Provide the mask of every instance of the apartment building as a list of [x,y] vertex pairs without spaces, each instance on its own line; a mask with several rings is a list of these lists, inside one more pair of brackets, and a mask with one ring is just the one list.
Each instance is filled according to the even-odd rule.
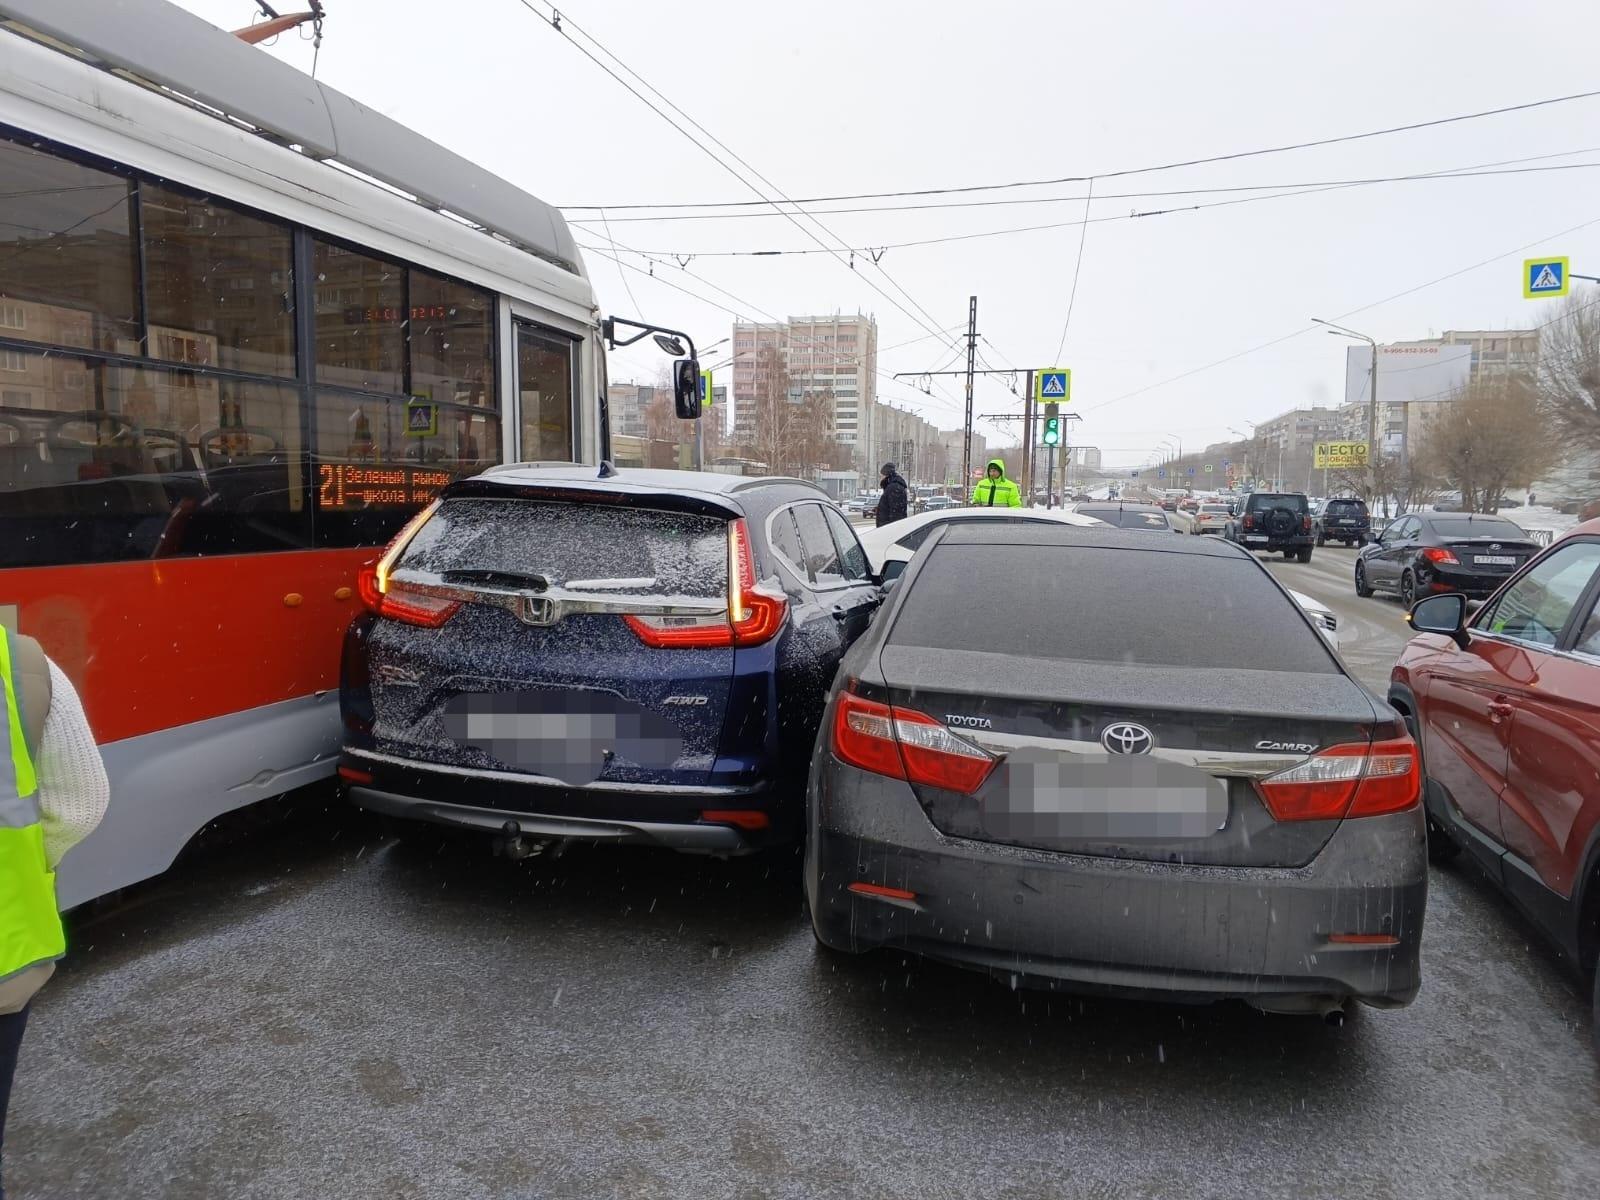
[[850,448],[858,469],[876,471],[872,450],[876,443],[877,324],[872,316],[835,314],[831,316],[793,316],[781,323],[734,323],[733,332],[734,442],[748,442],[754,438],[755,399],[769,386],[771,371],[781,368],[788,376],[788,398],[793,401],[827,390],[834,397],[834,425],[838,442]]

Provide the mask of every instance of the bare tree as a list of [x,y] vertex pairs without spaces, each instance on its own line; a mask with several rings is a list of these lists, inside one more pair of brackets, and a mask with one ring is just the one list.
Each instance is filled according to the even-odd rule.
[[837,442],[834,425],[834,396],[831,389],[796,391],[779,351],[770,347],[759,350],[755,366],[754,409],[749,456],[766,464],[770,472],[809,477],[825,466],[833,466],[849,460],[849,451]]
[[1541,331],[1539,346],[1538,393],[1550,416],[1554,434],[1567,442],[1572,449],[1592,451],[1600,448],[1600,304],[1591,293],[1573,293],[1567,298],[1558,317]]
[[1460,488],[1465,510],[1496,512],[1501,496],[1511,486],[1525,486],[1550,467],[1558,453],[1535,383],[1530,378],[1515,375],[1475,381],[1458,390],[1452,403],[1427,422],[1416,456],[1419,472]]

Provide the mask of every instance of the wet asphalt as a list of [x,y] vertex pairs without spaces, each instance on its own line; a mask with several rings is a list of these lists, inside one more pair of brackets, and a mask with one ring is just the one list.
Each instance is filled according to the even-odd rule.
[[[637,850],[581,850],[515,864],[452,840],[397,841],[365,819],[311,797],[270,829],[192,855],[166,876],[72,922],[76,948],[34,1008],[7,1134],[6,1183],[11,1197],[323,1198],[790,1197],[1593,1197],[1600,1193],[1600,1074],[1588,1049],[1588,996],[1522,920],[1464,866],[1433,872],[1420,998],[1404,1011],[1357,1010],[1342,1029],[1228,1005],[1190,1008],[1014,991],[985,977],[887,954],[843,962],[813,947],[792,854],[722,863]],[[1335,607],[1344,628],[1346,662],[1371,685],[1380,685],[1405,633],[1397,603],[1353,597],[1344,551],[1323,549],[1310,565],[1273,563],[1272,571]]]

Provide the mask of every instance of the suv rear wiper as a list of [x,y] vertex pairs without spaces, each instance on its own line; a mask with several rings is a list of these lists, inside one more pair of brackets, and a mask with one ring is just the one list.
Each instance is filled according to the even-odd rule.
[[542,574],[493,569],[453,569],[442,572],[439,578],[448,583],[475,583],[516,588],[529,588],[536,591],[546,591],[551,585],[551,580]]

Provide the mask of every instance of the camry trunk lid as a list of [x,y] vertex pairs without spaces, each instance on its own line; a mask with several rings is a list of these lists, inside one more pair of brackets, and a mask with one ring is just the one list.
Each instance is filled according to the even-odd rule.
[[[998,761],[981,786],[969,792],[913,783],[932,824],[948,835],[1113,858],[1208,865],[1293,867],[1311,861],[1340,820],[1278,820],[1264,799],[1263,782],[1332,747],[1368,746],[1389,722],[1362,687],[1344,673],[1304,614],[1259,565],[1230,547],[1184,538],[1183,553],[1101,546],[952,545],[938,543],[909,582],[871,676],[860,680],[861,694],[931,719]],[[978,588],[984,603],[972,604],[974,580],[1027,580],[1027,587]],[[1196,612],[1192,595],[1211,598]]]

